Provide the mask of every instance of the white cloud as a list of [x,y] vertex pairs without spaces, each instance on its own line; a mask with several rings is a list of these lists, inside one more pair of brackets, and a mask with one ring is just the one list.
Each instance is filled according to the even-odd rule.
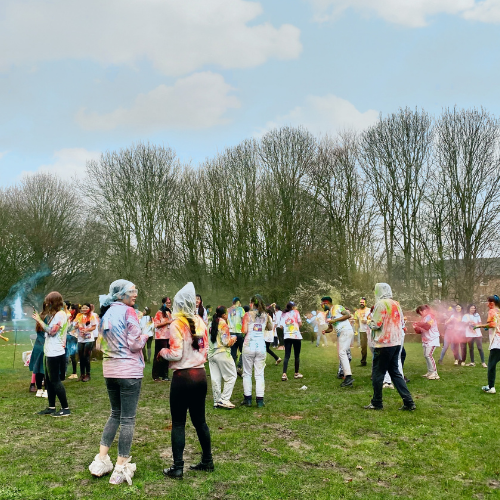
[[[69,179],[76,176],[81,178],[85,173],[86,162],[90,160],[99,160],[101,153],[94,151],[89,151],[84,148],[66,148],[55,152],[53,156],[54,160],[53,163],[41,165],[37,170],[39,172],[44,172],[48,173]],[[23,172],[21,176],[32,173],[34,172]]]
[[279,117],[275,120],[267,123],[264,130],[259,133],[260,135],[274,128],[286,125],[299,126],[303,126],[315,135],[329,134],[333,134],[345,129],[359,130],[360,131],[374,124],[378,120],[379,113],[374,110],[369,110],[365,112],[358,111],[353,104],[346,100],[331,94],[324,96],[307,96],[303,106],[298,106],[285,115]]
[[6,0],[2,0],[0,30],[0,68],[5,70],[14,65],[68,59],[88,59],[107,65],[134,65],[147,59],[164,74],[177,76],[190,73],[207,65],[217,65],[224,68],[242,68],[258,66],[271,58],[290,59],[297,58],[302,49],[299,29],[289,24],[275,27],[268,23],[255,24],[255,19],[263,12],[260,3],[243,0]]
[[223,116],[228,109],[240,107],[240,103],[236,97],[228,93],[233,90],[231,86],[225,82],[221,75],[210,72],[201,72],[180,79],[172,86],[161,85],[146,94],[140,94],[129,108],[119,108],[109,113],[101,114],[80,109],[76,116],[76,120],[82,128],[89,130],[110,130],[119,127],[126,127],[138,129],[142,131],[158,129],[198,129],[207,128],[229,121]]
[[366,15],[375,15],[391,23],[411,27],[421,27],[427,25],[431,17],[439,14],[458,15],[466,19],[490,23],[500,23],[500,0],[485,0],[481,1],[473,0],[308,0],[315,7],[315,19],[320,22],[336,18],[347,10],[351,8]]

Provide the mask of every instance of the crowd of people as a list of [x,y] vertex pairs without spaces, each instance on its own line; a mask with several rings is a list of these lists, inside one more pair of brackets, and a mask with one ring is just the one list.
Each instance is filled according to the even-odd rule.
[[[293,349],[295,379],[303,379],[300,367],[302,317],[293,301],[288,302],[283,310],[275,304],[267,305],[258,293],[251,297],[248,306],[242,306],[239,298],[235,296],[230,307],[219,305],[211,316],[191,282],[179,290],[173,300],[163,297],[161,307],[153,318],[149,307],[140,312],[135,307],[138,291],[131,281],[119,280],[112,282],[108,294],[99,296],[100,312],[99,317],[90,303],[80,305],[65,303],[59,292],[52,292],[45,298],[41,314],[34,312],[37,336],[29,363],[37,396],[48,398],[48,406],[38,414],[64,417],[72,415],[63,382],[71,360],[72,374],[67,378],[89,383],[92,355],[102,355],[103,374],[111,407],[111,413],[102,432],[99,451],[88,468],[93,476],[101,477],[111,472],[110,484],[131,483],[136,467],[130,455],[137,408],[146,364],[151,363],[151,377],[156,382],[170,381],[168,370],[172,371],[170,388],[171,436],[173,465],[163,470],[166,477],[183,478],[186,417],[188,411],[202,450],[201,461],[189,469],[200,471],[214,471],[210,433],[205,416],[205,401],[208,389],[205,363],[209,364],[214,408],[231,410],[236,407],[231,398],[238,375],[242,377],[244,397],[241,406],[252,407],[254,394],[257,407],[265,407],[265,370],[268,353],[278,366],[283,360],[281,381],[288,382],[288,366]],[[316,346],[328,346],[328,333],[336,336],[341,388],[354,385],[351,350],[356,340],[361,350],[361,367],[367,366],[368,348],[372,354],[372,377],[373,396],[365,410],[381,410],[383,406],[383,388],[395,388],[403,400],[402,411],[414,411],[416,407],[404,377],[406,319],[388,284],[376,283],[374,290],[374,306],[368,307],[366,298],[362,297],[354,314],[328,296],[322,297],[319,310],[308,312],[304,317],[313,329]],[[444,343],[438,363],[442,364],[447,348],[451,349],[457,365],[474,366],[474,345],[478,349],[483,367],[488,367],[488,384],[481,389],[490,395],[495,393],[496,366],[500,359],[500,298],[496,295],[488,297],[488,317],[483,323],[473,304],[465,315],[458,303],[450,312],[445,322]],[[413,329],[421,338],[427,370],[423,376],[430,380],[439,380],[434,354],[441,341],[437,315],[428,304],[417,306],[418,321],[413,322]],[[482,327],[489,331],[490,353],[487,366],[482,347]],[[109,450],[119,429],[118,456],[114,466],[109,456]],[[272,349],[284,348],[284,360],[279,357]],[[465,364],[468,344],[471,362]],[[81,377],[76,374],[78,353]],[[56,411],[56,398],[61,408]],[[153,338],[154,354],[151,359]]]

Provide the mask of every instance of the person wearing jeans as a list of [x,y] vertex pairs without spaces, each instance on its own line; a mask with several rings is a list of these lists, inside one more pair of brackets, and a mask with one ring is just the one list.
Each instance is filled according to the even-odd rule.
[[401,347],[401,341],[404,325],[404,317],[398,302],[393,300],[391,287],[385,283],[376,283],[375,288],[375,304],[369,326],[374,349],[372,378],[373,396],[370,404],[363,408],[369,410],[381,410],[383,406],[383,398],[382,394],[384,375],[388,372],[396,389],[403,400],[403,406],[399,409],[412,411],[416,408],[403,376],[400,371],[398,365]]
[[[36,312],[32,315],[37,323],[45,332],[44,355],[44,364],[45,380],[48,399],[48,407],[37,414],[41,415],[50,415],[56,417],[65,417],[71,414],[68,405],[65,388],[61,381],[65,379],[66,363],[66,337],[68,325],[68,317],[64,307],[62,296],[57,292],[51,292],[45,298],[44,302],[45,306],[42,314],[43,318]],[[56,397],[59,399],[61,406],[60,412],[55,411]]]
[[93,342],[94,332],[97,328],[97,321],[92,312],[90,304],[86,303],[81,308],[80,313],[75,317],[75,322],[78,333],[78,351],[80,363],[80,380],[87,383],[90,379],[90,371],[91,355],[93,348]]
[[[131,485],[133,476],[136,470],[136,464],[131,462],[130,452],[135,425],[135,418],[145,364],[142,350],[148,339],[148,334],[143,334],[134,307],[138,292],[134,284],[126,280],[117,280],[110,284],[109,294],[99,296],[101,308],[98,343],[103,354],[103,372],[111,408],[111,414],[105,426],[101,437],[99,454],[95,456],[94,461],[88,466],[92,476],[99,477],[113,471],[109,482],[116,485],[126,482]],[[118,457],[114,468],[108,453],[119,428]]]

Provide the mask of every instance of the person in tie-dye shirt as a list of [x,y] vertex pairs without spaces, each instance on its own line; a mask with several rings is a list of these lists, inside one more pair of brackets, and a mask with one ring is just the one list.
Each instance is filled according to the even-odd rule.
[[363,408],[370,410],[381,410],[383,406],[383,400],[382,396],[384,376],[388,370],[394,386],[403,400],[403,406],[399,409],[411,411],[417,409],[398,366],[404,325],[404,317],[399,303],[393,300],[391,287],[385,283],[376,283],[375,288],[375,305],[368,324],[374,353],[373,357],[372,372],[373,397],[370,404]]
[[243,356],[243,385],[244,399],[242,403],[243,406],[252,406],[252,371],[254,371],[255,382],[256,386],[256,401],[258,407],[264,407],[264,395],[265,387],[264,374],[266,355],[266,347],[264,334],[266,330],[272,330],[272,321],[266,310],[262,297],[256,293],[250,300],[250,311],[244,315],[242,325],[242,332],[244,335]]
[[[245,313],[240,301],[240,297],[234,297],[232,302],[233,304],[228,310],[228,324],[231,335],[235,335],[236,339],[235,343],[231,346],[231,354],[241,376],[242,373],[242,354],[244,337],[242,333],[242,320]],[[240,351],[240,357],[238,361],[238,351]]]
[[286,306],[282,314],[280,321],[283,328],[284,335],[285,355],[283,366],[282,381],[288,381],[287,373],[288,363],[291,356],[292,346],[294,351],[295,370],[294,379],[300,379],[304,376],[299,372],[300,362],[300,357],[302,336],[300,330],[302,323],[300,314],[294,302],[290,301]]
[[[37,414],[41,415],[50,415],[54,417],[65,417],[71,414],[68,405],[65,388],[61,381],[65,379],[66,363],[66,339],[68,324],[68,317],[61,294],[57,292],[51,292],[45,297],[44,302],[45,306],[43,319],[36,311],[32,317],[45,332],[44,355],[44,368],[46,388],[48,397],[48,407]],[[57,395],[61,405],[60,411],[56,412],[55,405]]]
[[[138,292],[134,284],[126,280],[117,280],[110,284],[109,294],[99,296],[101,309],[98,342],[103,355],[103,372],[111,408],[111,412],[102,434],[99,453],[89,467],[91,474],[99,478],[113,470],[110,480],[111,485],[126,482],[130,485],[137,465],[131,462],[130,450],[134,431],[136,412],[141,389],[144,367],[143,348],[149,337],[142,333],[134,306]],[[119,427],[120,431],[118,443],[118,457],[114,469],[108,453]]]

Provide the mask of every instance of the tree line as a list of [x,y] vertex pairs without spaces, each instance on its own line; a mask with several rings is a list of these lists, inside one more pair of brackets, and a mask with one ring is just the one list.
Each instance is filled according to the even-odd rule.
[[388,281],[408,305],[437,299],[467,302],[477,298],[478,284],[497,257],[500,190],[500,121],[484,109],[446,109],[436,118],[422,109],[402,109],[383,117],[363,132],[342,131],[335,136],[316,137],[304,128],[283,127],[228,148],[197,166],[183,164],[170,147],[139,143],[123,150],[104,152],[98,160],[88,162],[85,178],[71,182],[45,173],[28,174],[15,186],[0,190],[0,223],[3,231],[0,246],[0,297],[7,301],[13,285],[42,269],[50,269],[27,295],[33,300],[50,289],[57,289],[70,299],[97,301],[97,294],[104,293],[113,279],[128,278],[140,288],[140,304],[151,305],[189,280],[212,302],[227,303],[235,294],[244,298],[258,291],[269,301],[282,302],[319,282],[339,292],[344,301],[369,295],[376,281]]

